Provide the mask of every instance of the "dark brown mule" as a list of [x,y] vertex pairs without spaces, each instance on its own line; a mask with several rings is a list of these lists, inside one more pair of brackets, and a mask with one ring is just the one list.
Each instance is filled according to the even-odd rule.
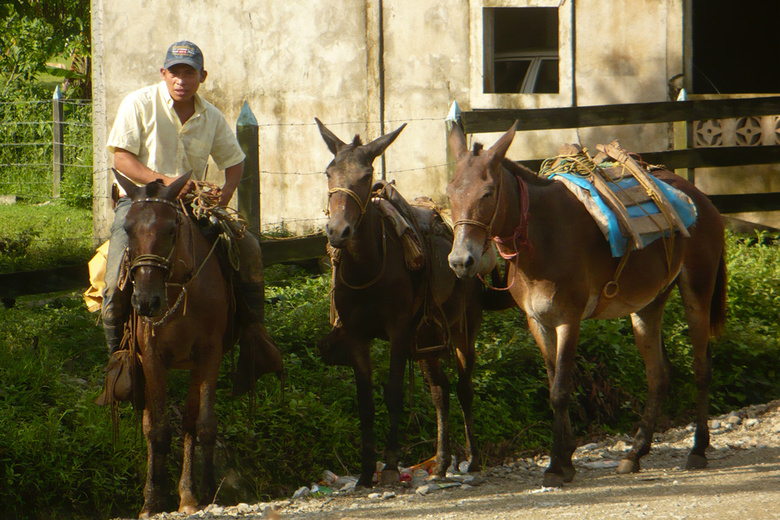
[[[365,145],[357,135],[350,145],[343,142],[317,120],[322,137],[335,157],[326,169],[329,191],[329,218],[326,228],[329,244],[341,251],[333,282],[333,301],[341,322],[322,342],[323,356],[341,357],[339,364],[352,365],[355,375],[362,436],[362,468],[358,485],[371,486],[376,467],[373,396],[370,345],[373,338],[385,338],[390,340],[390,359],[389,380],[384,393],[390,424],[385,451],[385,469],[380,476],[383,483],[398,482],[399,442],[399,422],[403,401],[403,370],[412,353],[413,343],[421,341],[420,318],[420,300],[426,297],[426,287],[433,285],[448,325],[449,340],[456,354],[458,375],[457,391],[465,422],[467,458],[474,470],[478,464],[472,417],[473,390],[471,376],[475,359],[474,342],[481,320],[480,285],[473,281],[457,279],[448,267],[446,259],[451,247],[451,238],[439,235],[433,238],[433,254],[427,258],[435,283],[427,278],[426,269],[407,270],[401,242],[370,201],[373,182],[373,161],[393,142],[404,126]],[[448,426],[450,384],[436,357],[419,360],[429,386],[437,412],[438,442],[434,473],[443,477],[451,461],[451,453]],[[428,335],[442,332],[427,330]],[[447,341],[438,336],[439,344]]]
[[216,492],[213,455],[217,432],[217,421],[214,409],[216,384],[222,355],[234,344],[233,319],[229,286],[212,247],[178,204],[177,195],[189,178],[187,174],[166,187],[158,181],[139,188],[121,175],[115,176],[133,202],[125,221],[129,242],[130,275],[133,286],[132,305],[138,316],[136,333],[145,379],[145,408],[143,414],[143,431],[147,442],[148,466],[141,517],[147,517],[165,510],[167,494],[166,456],[170,449],[171,429],[166,418],[166,386],[168,370],[189,369],[191,378],[183,418],[184,443],[182,472],[179,484],[179,511],[191,514],[198,508],[193,470],[196,438],[202,449],[203,465],[200,492],[205,502],[210,503]]
[[450,136],[450,145],[458,160],[456,173],[447,190],[455,223],[455,238],[449,261],[452,268],[462,279],[472,276],[486,243],[494,238],[504,256],[509,257],[508,276],[511,294],[527,315],[529,327],[542,352],[547,369],[554,420],[551,460],[544,477],[544,486],[559,486],[573,479],[575,471],[571,459],[576,444],[571,432],[568,411],[572,375],[581,319],[608,319],[631,315],[635,340],[646,366],[648,393],[645,410],[632,448],[618,467],[618,473],[638,472],[641,457],[649,452],[656,423],[669,383],[661,331],[664,306],[675,285],[680,291],[693,347],[693,365],[698,392],[695,442],[687,463],[688,469],[705,467],[709,434],[707,422],[708,390],[711,373],[710,336],[718,333],[725,322],[726,272],[724,257],[724,229],[719,213],[704,194],[683,179],[667,171],[653,171],[654,176],[686,193],[695,202],[699,215],[688,239],[675,234],[668,260],[664,240],[657,240],[643,249],[632,252],[618,281],[618,293],[609,300],[600,297],[603,288],[614,278],[620,259],[611,256],[609,245],[582,203],[561,183],[537,177],[533,172],[504,158],[514,136],[514,126],[487,151],[478,146],[469,152],[464,134],[456,124]]

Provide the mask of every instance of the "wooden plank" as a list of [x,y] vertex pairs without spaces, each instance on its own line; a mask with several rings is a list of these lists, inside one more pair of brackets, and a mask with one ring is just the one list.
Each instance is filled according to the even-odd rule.
[[780,192],[771,192],[769,193],[739,194],[719,195],[709,195],[710,199],[716,207],[722,213],[780,211]]
[[652,200],[644,186],[638,185],[628,188],[615,190],[614,192],[620,202],[627,207],[639,205]]
[[327,255],[326,249],[327,239],[324,234],[319,234],[310,236],[279,239],[265,239],[260,242],[263,258],[263,265],[267,266],[279,263],[300,261],[323,257]]
[[606,184],[604,180],[598,175],[593,175],[592,180],[593,184],[602,196],[604,200],[610,207],[617,216],[620,228],[624,235],[633,240],[634,246],[638,249],[642,249],[643,245],[639,235],[629,224],[630,217],[623,206],[619,203],[615,195]]
[[638,217],[630,218],[630,225],[635,231],[641,235],[664,231],[671,229],[670,223],[666,219],[661,213],[657,213]]
[[[776,164],[780,163],[780,145],[746,147],[742,146],[736,147],[719,147],[697,148],[690,150],[672,150],[657,152],[643,152],[639,153],[643,161],[649,164],[662,165],[671,170],[679,168],[700,168]],[[529,159],[518,162],[534,171],[538,171],[543,159]],[[750,173],[750,169],[745,168],[741,173]]]
[[[718,147],[696,148],[689,150],[673,150],[661,152],[650,152],[640,153],[642,160],[650,164],[658,164],[665,165],[667,169],[721,167],[772,164],[780,163],[780,145],[748,147],[743,146],[733,147]],[[750,169],[746,169],[744,173],[749,173]]]
[[659,208],[665,208],[666,213],[671,219],[673,224],[684,237],[690,237],[689,232],[678,215],[675,209],[655,183],[648,173],[625,150],[619,147],[617,141],[604,145],[597,145],[597,149],[605,153],[627,167],[633,174],[635,179],[647,189],[652,192],[657,201]]
[[40,270],[0,274],[0,298],[14,299],[21,296],[81,289],[85,290],[89,285],[88,264],[75,265]]
[[462,112],[461,117],[465,133],[506,132],[517,120],[516,130],[539,130],[589,127],[611,125],[647,124],[683,121],[700,121],[710,119],[722,119],[749,116],[780,115],[780,96],[750,98],[676,101],[554,108],[530,109],[482,109]]

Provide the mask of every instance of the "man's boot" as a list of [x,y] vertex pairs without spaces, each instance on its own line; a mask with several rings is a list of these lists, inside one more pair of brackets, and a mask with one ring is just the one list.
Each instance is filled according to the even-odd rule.
[[120,350],[122,340],[124,332],[124,323],[122,320],[114,318],[104,317],[103,322],[109,358],[116,352]]
[[238,288],[237,301],[239,317],[239,342],[240,348],[238,362],[233,382],[233,396],[240,396],[254,389],[255,382],[262,374],[275,373],[281,380],[283,368],[281,353],[269,335],[263,323],[264,315],[264,284],[260,282],[241,282]]

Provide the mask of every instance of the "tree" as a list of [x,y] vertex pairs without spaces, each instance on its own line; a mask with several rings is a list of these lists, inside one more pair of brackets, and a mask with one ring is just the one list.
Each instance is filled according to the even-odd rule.
[[[45,71],[63,77],[77,92],[78,97],[90,97],[91,24],[89,0],[9,0],[0,5],[0,59],[3,83],[0,88],[4,94],[11,89],[28,90],[27,86],[41,73]],[[47,62],[56,55],[66,58],[71,65],[65,70],[47,66]]]

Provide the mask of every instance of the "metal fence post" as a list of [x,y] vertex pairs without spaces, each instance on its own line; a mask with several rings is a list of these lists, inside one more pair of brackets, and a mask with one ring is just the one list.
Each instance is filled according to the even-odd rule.
[[238,210],[247,221],[249,230],[256,234],[260,234],[261,212],[261,192],[259,170],[259,148],[258,125],[257,121],[247,102],[245,100],[239,115],[236,128],[237,138],[242,149],[246,156],[244,163],[243,175],[238,187]]
[[52,148],[53,152],[52,165],[52,198],[60,198],[60,184],[62,179],[64,167],[63,138],[63,106],[59,86],[56,86],[52,101],[53,103],[52,134]]

